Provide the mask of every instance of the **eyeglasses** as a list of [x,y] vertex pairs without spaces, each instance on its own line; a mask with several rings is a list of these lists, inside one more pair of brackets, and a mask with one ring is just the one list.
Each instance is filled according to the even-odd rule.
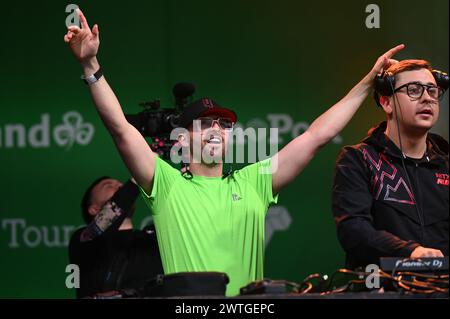
[[422,83],[416,82],[412,82],[405,84],[397,88],[394,92],[396,92],[406,87],[406,92],[409,97],[413,99],[419,99],[422,97],[425,90],[426,89],[428,94],[431,98],[435,100],[439,100],[443,95],[444,94],[444,90],[438,86],[421,84]]
[[213,127],[214,123],[218,123],[218,124],[222,129],[226,130],[230,130],[232,129],[234,124],[233,121],[227,118],[218,118],[216,119],[208,117],[201,117],[199,118],[195,119],[201,122],[200,126],[202,130],[207,129]]

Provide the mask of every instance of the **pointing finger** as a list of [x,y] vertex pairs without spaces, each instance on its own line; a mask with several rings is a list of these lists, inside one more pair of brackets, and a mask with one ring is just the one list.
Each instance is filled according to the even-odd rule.
[[90,30],[87,20],[82,11],[78,8],[75,10],[77,10],[80,20],[81,24],[83,29],[86,29],[90,31]]
[[388,59],[389,59],[400,51],[405,48],[405,46],[404,44],[400,44],[386,52],[385,55]]

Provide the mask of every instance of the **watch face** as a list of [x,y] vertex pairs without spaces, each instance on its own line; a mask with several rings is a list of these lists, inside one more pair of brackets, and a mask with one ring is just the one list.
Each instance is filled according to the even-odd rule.
[[98,79],[93,75],[92,75],[85,77],[83,76],[81,77],[83,81],[87,84],[89,84],[89,85],[94,83],[98,81]]
[[95,74],[85,77],[86,76],[81,76],[81,78],[85,83],[90,85],[96,82],[100,79],[103,74],[100,68]]
[[90,84],[94,83],[98,80],[97,79],[94,75],[90,75],[90,76],[86,78],[86,81]]

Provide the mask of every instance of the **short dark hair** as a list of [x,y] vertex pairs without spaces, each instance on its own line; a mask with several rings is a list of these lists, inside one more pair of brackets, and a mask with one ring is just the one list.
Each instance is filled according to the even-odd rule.
[[82,216],[86,224],[88,224],[93,220],[93,216],[88,211],[89,207],[92,203],[92,198],[91,193],[94,187],[102,181],[106,179],[110,179],[112,177],[106,176],[102,176],[94,181],[88,188],[85,192],[82,198],[81,204]]

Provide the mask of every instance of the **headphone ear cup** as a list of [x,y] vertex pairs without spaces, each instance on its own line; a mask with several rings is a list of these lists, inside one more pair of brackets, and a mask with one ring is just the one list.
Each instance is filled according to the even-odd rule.
[[375,89],[379,95],[385,96],[389,96],[393,95],[393,88],[395,88],[395,76],[387,74],[382,74],[381,76],[377,76],[375,80]]
[[374,82],[374,89],[375,87],[374,97],[377,104],[377,105],[381,107],[380,101],[380,96],[391,96],[393,93],[393,88],[395,88],[395,76],[391,75],[388,73],[383,72],[381,75],[377,75]]
[[377,91],[374,90],[373,95],[373,97],[378,107],[382,108],[382,106],[380,102],[380,96],[377,92]]
[[437,70],[433,70],[433,72],[432,73],[435,79],[437,86],[441,87],[445,91],[448,89],[449,85],[449,76],[447,73]]
[[380,74],[382,75],[377,75],[374,82],[374,86],[375,92],[380,93],[384,84],[384,80],[383,75],[385,74]]

